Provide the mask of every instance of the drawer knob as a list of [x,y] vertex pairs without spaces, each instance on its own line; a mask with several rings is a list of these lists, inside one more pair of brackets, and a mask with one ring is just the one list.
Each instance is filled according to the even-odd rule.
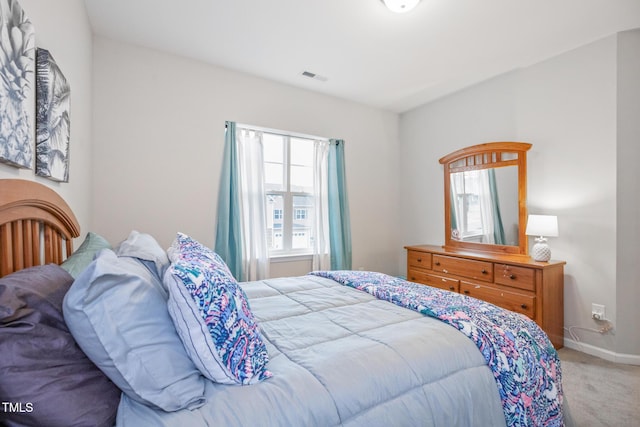
[[436,266],[440,266],[440,262],[438,261],[436,261],[435,264]]
[[488,274],[487,270],[486,269],[482,269],[481,272],[483,274]]
[[411,281],[415,281],[416,280],[414,276],[411,276]]
[[463,290],[464,294],[468,294],[471,292],[468,290],[464,290],[464,292]]
[[450,290],[452,291],[456,289],[455,288],[454,286],[450,286],[449,289]]
[[422,258],[417,258],[417,262],[421,263],[422,262]]
[[525,304],[521,304],[521,308],[523,309],[527,309],[527,305]]
[[515,280],[516,276],[514,274],[510,274],[512,275],[509,275],[509,278],[513,280]]

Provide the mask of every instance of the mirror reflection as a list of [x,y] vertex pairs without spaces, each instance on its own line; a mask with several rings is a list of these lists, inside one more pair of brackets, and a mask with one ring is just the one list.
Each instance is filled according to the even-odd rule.
[[519,245],[518,174],[517,165],[497,168],[482,169],[451,173],[450,178],[451,206],[450,212],[451,232],[451,239],[458,241],[515,246]]
[[517,142],[490,142],[462,148],[443,157],[438,161],[444,166],[445,242],[444,247],[448,250],[467,250],[485,252],[526,255],[528,251],[527,238],[525,233],[526,213],[526,153],[531,147],[531,143]]

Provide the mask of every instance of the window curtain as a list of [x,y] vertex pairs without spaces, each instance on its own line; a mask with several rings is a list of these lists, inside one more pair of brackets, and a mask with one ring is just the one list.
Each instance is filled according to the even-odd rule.
[[489,188],[491,196],[491,205],[494,228],[493,232],[494,238],[494,243],[502,245],[506,244],[506,240],[503,223],[501,216],[500,206],[498,194],[496,178],[494,169],[488,169],[488,176]]
[[458,224],[463,224],[462,220],[459,216],[461,210],[459,209],[458,204],[457,194],[461,194],[460,183],[455,178],[461,174],[450,174],[450,224],[451,234],[450,238],[454,240],[462,240],[462,234],[458,227]]
[[242,281],[242,245],[240,205],[240,189],[238,167],[239,160],[236,139],[236,123],[226,121],[225,142],[218,196],[215,250],[225,262],[236,279]]
[[237,132],[238,155],[241,160],[239,164],[240,173],[241,199],[240,205],[242,237],[242,281],[249,281],[265,279],[269,277],[269,266],[270,262],[266,236],[267,223],[266,216],[266,209],[262,133],[243,129]]
[[493,244],[504,244],[505,240],[503,224],[502,223],[498,197],[494,170],[490,169],[484,169],[479,171],[479,187],[480,209],[483,233],[483,242]]
[[312,266],[312,270],[327,270],[331,269],[329,222],[328,193],[328,156],[330,144],[329,141],[315,141],[314,148],[314,177],[313,181],[314,189],[314,235]]
[[489,185],[487,170],[486,169],[477,171],[478,175],[478,193],[480,213],[480,218],[482,227],[481,231],[482,235],[482,242],[492,244],[494,243],[494,233],[493,212],[492,205],[493,203]]
[[328,213],[329,235],[330,257],[330,266],[332,270],[348,270],[352,268],[352,252],[351,241],[350,218],[346,187],[344,144],[343,140],[331,139],[329,144],[328,161]]
[[260,280],[269,277],[269,260],[266,236],[266,215],[264,181],[264,168],[261,133],[245,130],[237,130],[235,122],[227,122],[222,173],[220,184],[218,204],[218,214],[215,251],[223,258],[238,281]]

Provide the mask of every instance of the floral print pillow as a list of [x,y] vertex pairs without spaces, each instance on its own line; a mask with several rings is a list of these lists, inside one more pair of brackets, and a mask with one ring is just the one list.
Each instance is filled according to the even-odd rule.
[[164,277],[164,281],[169,290],[168,309],[189,356],[204,376],[215,382],[226,384],[254,384],[272,376],[266,368],[269,359],[267,350],[257,323],[250,309],[247,297],[219,255],[190,237],[179,232],[176,238],[167,252],[171,263]]

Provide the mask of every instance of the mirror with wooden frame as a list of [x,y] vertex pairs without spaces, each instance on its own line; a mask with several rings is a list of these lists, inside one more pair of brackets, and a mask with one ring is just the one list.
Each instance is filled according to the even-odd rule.
[[526,203],[526,152],[531,148],[531,144],[520,142],[490,142],[460,149],[441,158],[439,162],[444,165],[445,225],[445,250],[468,250],[486,252],[527,255],[528,250],[527,237],[525,233],[527,216]]

